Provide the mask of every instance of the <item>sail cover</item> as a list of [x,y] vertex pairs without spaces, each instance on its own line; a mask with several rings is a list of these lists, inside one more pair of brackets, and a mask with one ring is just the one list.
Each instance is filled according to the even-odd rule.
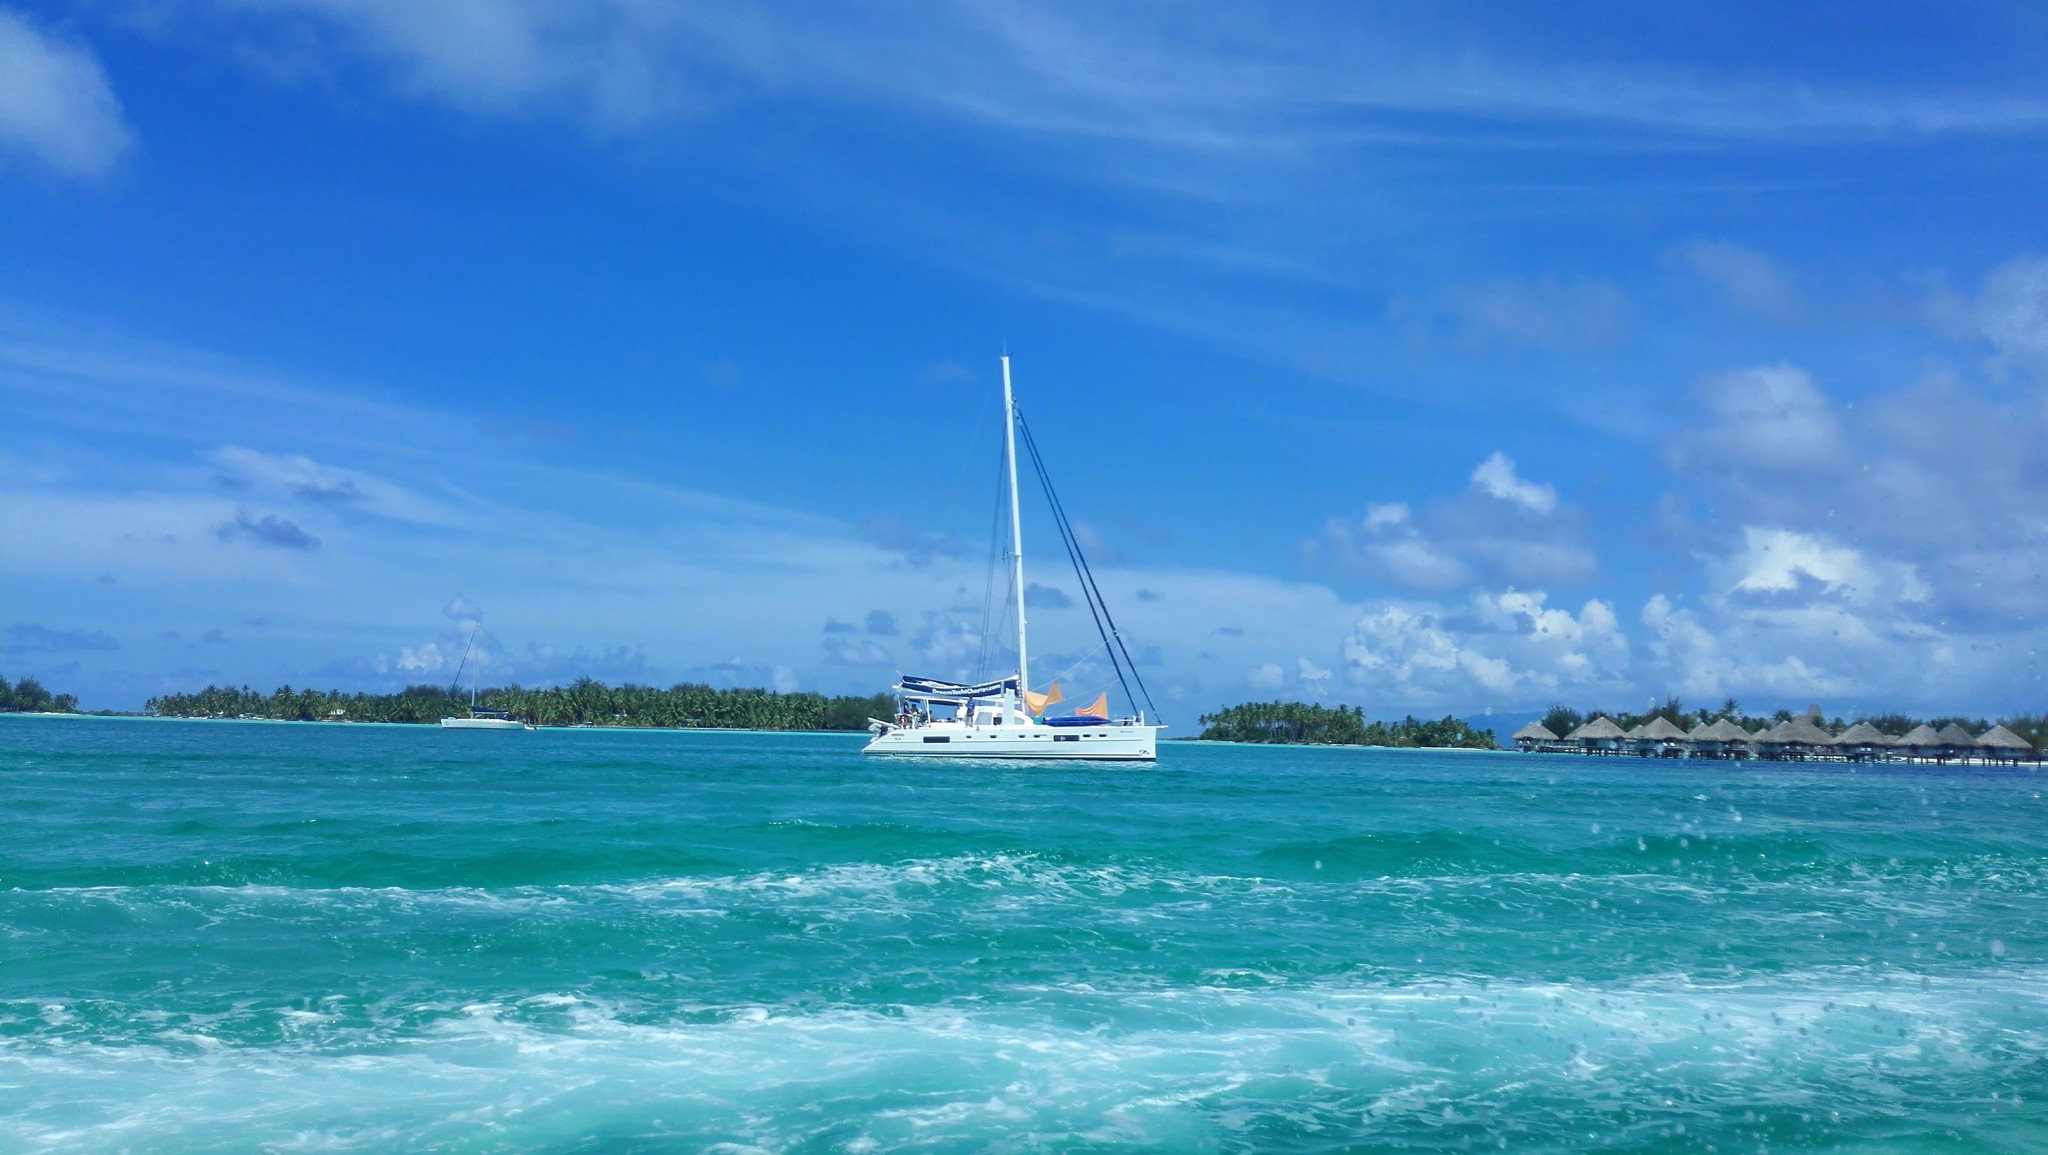
[[968,685],[917,677],[905,676],[900,679],[898,688],[906,694],[939,698],[978,698],[999,696],[1007,690],[1014,692],[1018,686],[1018,679],[1014,676],[980,684]]

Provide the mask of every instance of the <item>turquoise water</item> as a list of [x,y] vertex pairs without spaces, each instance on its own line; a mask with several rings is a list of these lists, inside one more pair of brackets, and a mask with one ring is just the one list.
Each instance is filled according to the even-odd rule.
[[916,1151],[2048,1150],[2048,806],[2036,771],[1765,770],[1509,755],[1168,745],[1157,768],[876,763],[858,757],[858,736],[611,732],[458,733],[424,728],[0,719],[0,1151]]

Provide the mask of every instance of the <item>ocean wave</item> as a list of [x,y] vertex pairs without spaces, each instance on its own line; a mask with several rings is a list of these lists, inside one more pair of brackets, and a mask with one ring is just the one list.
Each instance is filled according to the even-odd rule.
[[1435,1147],[1508,1137],[1518,1146],[1632,1142],[1684,1133],[1701,1143],[1763,1143],[1789,1126],[1834,1145],[1880,1142],[1903,1110],[1952,1111],[1959,1096],[1971,1102],[1971,1129],[2043,1121],[2040,1038],[2048,1023],[2048,971],[2022,967],[1983,981],[1890,982],[1868,971],[1814,970],[1731,984],[1679,973],[1625,983],[1327,983],[1288,989],[1201,986],[1125,989],[1054,983],[931,1008],[746,1004],[688,1007],[680,1016],[567,991],[437,1004],[432,1018],[392,1003],[351,1031],[308,1034],[262,1047],[224,1046],[190,1023],[126,1045],[45,1045],[11,1032],[0,1036],[0,1145],[16,1150],[223,1149],[301,1145],[347,1150],[454,1142],[481,1149],[532,1149],[597,1135],[599,1146],[749,1144],[769,1149],[858,1144],[875,1151],[984,1144],[1028,1134],[1045,1146],[1146,1144],[1239,1148]]

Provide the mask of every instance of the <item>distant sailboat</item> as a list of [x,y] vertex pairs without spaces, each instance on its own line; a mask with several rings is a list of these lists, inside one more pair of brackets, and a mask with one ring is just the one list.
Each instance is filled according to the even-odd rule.
[[449,729],[485,730],[531,730],[533,726],[512,717],[507,711],[478,708],[477,703],[477,668],[481,663],[471,666],[469,660],[481,625],[480,620],[473,630],[450,691],[452,697],[463,669],[467,667],[471,674],[469,715],[465,717],[445,717],[440,720],[440,726]]
[[[862,751],[867,754],[931,757],[1156,761],[1160,724],[1148,722],[1134,700],[1124,671],[1144,695],[1143,683],[1101,596],[1062,508],[1050,485],[1027,425],[1023,428],[1032,463],[1046,489],[1054,518],[1119,681],[1135,713],[1112,719],[1107,692],[1066,716],[1045,718],[1045,710],[1064,699],[1057,680],[1042,693],[1031,690],[1026,630],[1025,595],[1017,472],[1017,435],[1021,422],[1012,390],[1009,357],[1001,357],[1010,533],[1009,579],[1014,597],[1018,673],[974,685],[904,675],[898,682],[899,712],[893,721],[870,719],[872,738]],[[933,717],[934,708],[953,711],[951,717]]]

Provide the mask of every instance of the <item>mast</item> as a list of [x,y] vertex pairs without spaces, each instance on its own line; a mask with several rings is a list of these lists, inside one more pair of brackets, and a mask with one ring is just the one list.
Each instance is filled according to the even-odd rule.
[[1005,422],[1005,439],[1012,535],[1012,581],[1015,599],[1019,666],[1020,698],[1029,685],[1026,637],[1025,597],[1015,437],[1016,417],[1009,358],[1006,353],[1001,356]]

